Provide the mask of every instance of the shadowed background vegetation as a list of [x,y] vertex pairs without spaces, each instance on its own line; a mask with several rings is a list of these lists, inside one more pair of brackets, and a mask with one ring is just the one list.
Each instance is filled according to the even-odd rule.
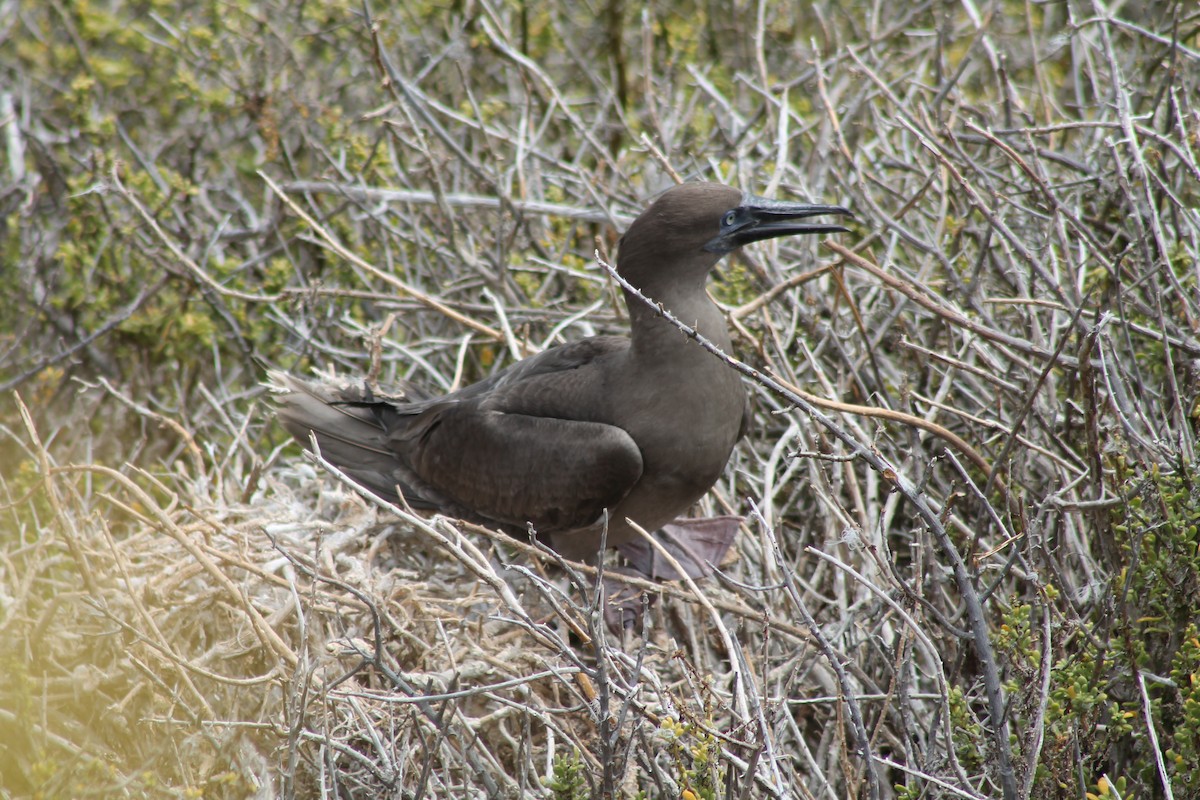
[[[1004,797],[1194,797],[1200,794],[1200,379],[1200,11],[1193,2],[648,3],[542,4],[519,0],[371,3],[0,0],[0,743],[0,795],[19,797]],[[746,515],[734,558],[699,586],[669,585],[640,630],[615,638],[597,624],[588,579],[517,543],[370,505],[302,455],[271,420],[264,366],[411,380],[440,391],[475,380],[555,341],[626,329],[618,291],[595,259],[613,260],[620,229],[675,179],[719,180],[757,193],[845,204],[857,214],[850,235],[759,244],[723,265],[711,291],[729,311],[738,357],[777,383],[752,379],[756,423],[701,512]]]

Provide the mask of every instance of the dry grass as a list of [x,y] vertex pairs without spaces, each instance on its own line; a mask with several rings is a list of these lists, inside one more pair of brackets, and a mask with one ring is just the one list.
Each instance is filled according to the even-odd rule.
[[[4,324],[0,384],[17,392],[0,417],[0,637],[7,641],[0,695],[0,794],[15,796],[394,797],[919,797],[1187,797],[1200,790],[1199,640],[1200,510],[1195,434],[1200,400],[1200,16],[1190,4],[748,5],[731,16],[714,7],[572,9],[480,1],[450,6],[303,10],[283,2],[180,10],[172,20],[106,8],[133,43],[76,9],[20,5],[0,44],[8,168],[0,204],[10,221],[5,275],[21,313]],[[844,203],[856,211],[855,231],[826,243],[785,240],[754,247],[721,270],[713,292],[728,307],[757,422],[700,512],[745,514],[736,557],[718,579],[665,587],[643,630],[618,641],[602,629],[588,572],[487,532],[373,506],[286,443],[269,418],[259,359],[302,371],[313,364],[448,390],[559,340],[625,328],[611,263],[618,229],[674,177],[717,179],[762,193]],[[151,64],[170,55],[195,106],[123,79],[115,58]],[[20,38],[53,40],[92,83],[57,79]]]

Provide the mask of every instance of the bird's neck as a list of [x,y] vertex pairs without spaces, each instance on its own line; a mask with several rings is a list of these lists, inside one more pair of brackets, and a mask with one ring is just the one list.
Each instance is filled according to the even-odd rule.
[[[676,363],[695,360],[703,362],[711,360],[713,364],[719,363],[706,353],[672,323],[661,315],[656,307],[648,306],[644,301],[626,292],[626,301],[630,315],[633,352],[637,358],[667,358]],[[724,316],[708,296],[702,284],[694,287],[657,286],[642,291],[656,306],[660,304],[682,323],[693,327],[704,337],[728,354],[731,348],[731,342]]]

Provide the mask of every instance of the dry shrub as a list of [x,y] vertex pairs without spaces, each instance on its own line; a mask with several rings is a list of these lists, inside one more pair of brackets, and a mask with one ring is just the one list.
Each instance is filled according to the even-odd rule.
[[[2,386],[21,394],[3,413],[2,635],[11,645],[0,682],[1,788],[14,795],[511,797],[925,797],[1192,796],[1200,790],[1198,384],[1200,15],[1190,4],[756,4],[731,14],[710,5],[587,8],[472,2],[377,9],[266,3],[180,8],[177,18],[135,17],[123,5],[22,7],[3,40],[0,98],[10,168],[0,204],[11,223],[2,259],[16,314],[3,320]],[[598,625],[590,576],[520,544],[366,503],[284,441],[262,399],[260,359],[302,372],[314,365],[447,390],[560,340],[625,328],[618,290],[594,257],[612,261],[618,229],[675,177],[717,179],[762,193],[840,202],[856,210],[856,230],[823,246],[788,239],[754,247],[722,267],[712,291],[726,305],[754,397],[757,424],[699,513],[746,514],[736,560],[699,586],[666,586],[643,631],[618,641]],[[56,64],[14,34],[57,42]],[[176,79],[131,82],[127,65]]]

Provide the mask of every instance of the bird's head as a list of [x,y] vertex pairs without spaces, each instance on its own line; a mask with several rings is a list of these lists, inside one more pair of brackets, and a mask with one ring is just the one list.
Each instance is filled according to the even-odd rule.
[[850,212],[841,206],[821,205],[774,200],[753,195],[722,184],[694,182],[678,185],[664,192],[631,225],[622,238],[619,249],[618,270],[633,283],[647,289],[661,281],[676,282],[701,281],[723,256],[749,243],[790,235],[839,232],[848,230],[838,224],[805,222],[811,217],[828,214],[849,216]]

